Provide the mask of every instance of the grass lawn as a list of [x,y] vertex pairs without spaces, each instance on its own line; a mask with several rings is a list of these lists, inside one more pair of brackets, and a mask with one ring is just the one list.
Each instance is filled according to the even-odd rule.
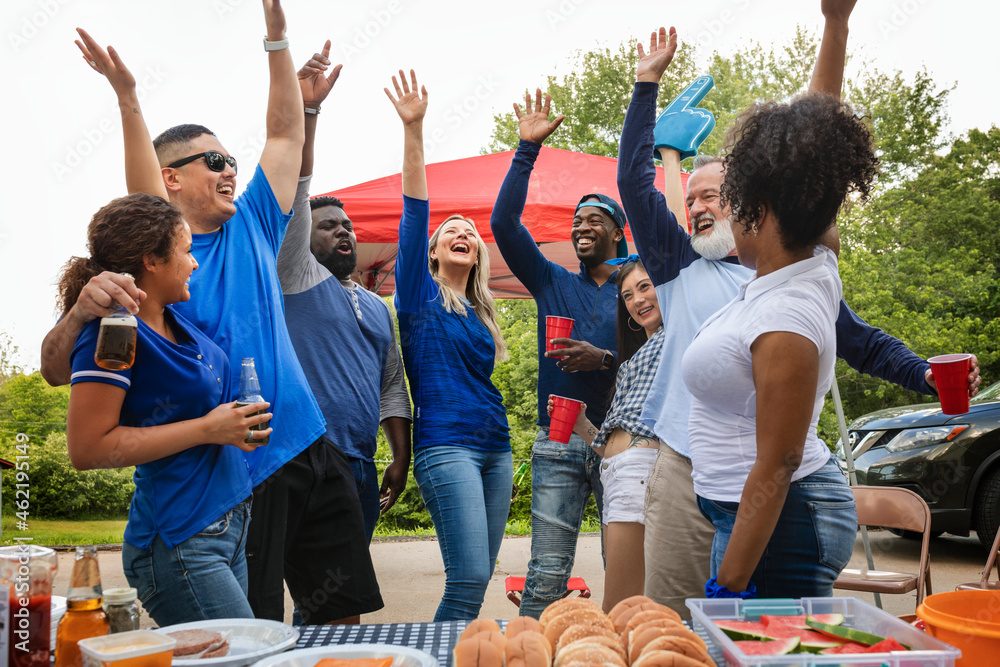
[[16,518],[4,516],[2,522],[2,536],[0,544],[5,545],[18,544],[14,541],[14,537],[33,537],[32,543],[40,546],[65,545],[110,544],[122,542],[126,519],[86,520],[50,520],[33,518],[29,520],[29,529],[24,531],[18,530],[16,526]]

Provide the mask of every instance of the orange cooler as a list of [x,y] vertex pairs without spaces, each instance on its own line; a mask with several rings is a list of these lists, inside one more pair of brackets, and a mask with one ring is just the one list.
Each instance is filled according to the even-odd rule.
[[149,630],[139,630],[79,640],[79,646],[82,654],[84,667],[170,667],[176,641],[166,635]]
[[915,612],[924,621],[927,633],[961,650],[962,655],[955,663],[956,667],[979,667],[998,664],[1000,653],[1000,590],[962,590],[935,594],[926,597]]

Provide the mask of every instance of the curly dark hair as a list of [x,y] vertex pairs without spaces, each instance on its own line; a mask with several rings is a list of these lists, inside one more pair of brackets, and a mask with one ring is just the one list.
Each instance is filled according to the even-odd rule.
[[344,211],[344,204],[340,199],[330,196],[318,196],[310,199],[310,204],[311,210],[316,210],[316,209],[328,206],[332,206],[340,208]]
[[841,206],[849,193],[858,192],[861,201],[867,201],[878,166],[869,130],[848,105],[829,95],[813,94],[800,97],[789,103],[765,102],[754,105],[742,113],[726,138],[730,150],[725,159],[725,179],[721,189],[721,204],[731,209],[734,223],[742,223],[747,231],[762,219],[765,206],[777,217],[781,241],[787,250],[794,251],[815,245],[833,223]]
[[88,227],[88,247],[91,257],[73,257],[64,265],[58,285],[58,304],[64,316],[76,302],[83,288],[89,280],[104,271],[129,273],[138,280],[145,269],[144,258],[150,255],[160,259],[168,258],[184,219],[179,210],[161,198],[146,194],[137,193],[113,200],[95,213]]

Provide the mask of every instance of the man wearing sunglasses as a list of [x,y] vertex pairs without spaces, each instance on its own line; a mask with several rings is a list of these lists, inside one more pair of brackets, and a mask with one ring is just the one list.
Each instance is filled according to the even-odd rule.
[[[271,75],[266,122],[267,138],[259,162],[244,192],[236,198],[236,162],[213,133],[201,125],[179,125],[164,132],[152,142],[140,113],[134,79],[112,48],[106,52],[82,30],[78,44],[92,68],[106,76],[119,97],[125,141],[126,177],[129,190],[161,196],[179,208],[193,231],[192,250],[200,269],[190,282],[191,299],[176,308],[229,353],[235,387],[243,357],[254,357],[263,395],[271,404],[273,432],[269,443],[245,455],[254,487],[252,519],[246,538],[249,601],[256,617],[284,620],[284,578],[299,609],[310,609],[310,623],[356,622],[358,615],[383,607],[365,539],[360,505],[347,459],[325,440],[325,421],[308,385],[287,330],[275,261],[294,199],[304,138],[302,98],[285,34],[285,19],[279,0],[263,0],[267,31],[264,43]],[[43,341],[43,375],[51,384],[65,383],[69,378],[69,357],[82,323],[108,313],[115,300],[134,312],[143,294],[123,278],[105,273],[90,283],[76,305]]]
[[[549,440],[548,395],[554,394],[584,401],[590,421],[598,425],[604,421],[615,376],[617,293],[615,282],[617,268],[604,262],[629,254],[624,236],[625,213],[615,199],[599,193],[583,196],[567,229],[581,266],[576,274],[545,258],[520,219],[525,205],[531,171],[543,143],[564,118],[548,121],[550,98],[546,95],[544,105],[538,90],[533,113],[529,94],[524,114],[515,106],[519,122],[520,143],[493,209],[491,227],[496,243],[512,272],[531,293],[538,308],[538,433],[532,450],[532,550],[519,614],[538,617],[547,605],[564,596],[574,561],[577,540],[586,504],[593,493],[600,514],[603,505],[598,456],[580,436],[573,434],[568,445]],[[572,337],[553,339],[567,348],[546,353],[546,319],[549,315],[575,318]]]

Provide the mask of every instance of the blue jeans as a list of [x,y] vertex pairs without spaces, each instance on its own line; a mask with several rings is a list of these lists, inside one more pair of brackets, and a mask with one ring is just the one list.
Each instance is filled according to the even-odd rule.
[[251,502],[247,500],[238,505],[194,536],[168,550],[160,536],[155,538],[150,550],[142,550],[124,541],[122,551],[123,569],[130,586],[136,588],[140,601],[153,620],[160,626],[204,620],[226,618],[254,618],[253,613],[247,599],[247,567],[244,553]]
[[[817,471],[791,484],[775,530],[751,578],[760,598],[832,597],[834,581],[851,558],[858,524],[854,497],[839,467],[832,458]],[[699,497],[698,504],[703,514],[714,524],[716,531],[712,547],[711,576],[716,576],[733,529],[739,503],[714,501]]]
[[347,457],[356,482],[364,520],[364,527],[369,543],[371,542],[375,527],[380,515],[380,505],[379,496],[380,484],[375,463],[358,458]]
[[600,458],[580,436],[573,434],[567,445],[548,439],[548,427],[541,427],[534,443],[531,460],[532,472],[532,524],[531,555],[519,614],[537,618],[548,605],[564,596],[575,559],[575,552],[585,508],[590,495],[594,495],[599,515],[603,512],[603,490],[600,479]]
[[477,618],[494,568],[504,534],[510,506],[513,470],[511,451],[491,452],[456,446],[436,445],[415,450],[413,470],[421,495],[433,520],[444,564],[446,579],[444,594],[434,617],[435,622]]

